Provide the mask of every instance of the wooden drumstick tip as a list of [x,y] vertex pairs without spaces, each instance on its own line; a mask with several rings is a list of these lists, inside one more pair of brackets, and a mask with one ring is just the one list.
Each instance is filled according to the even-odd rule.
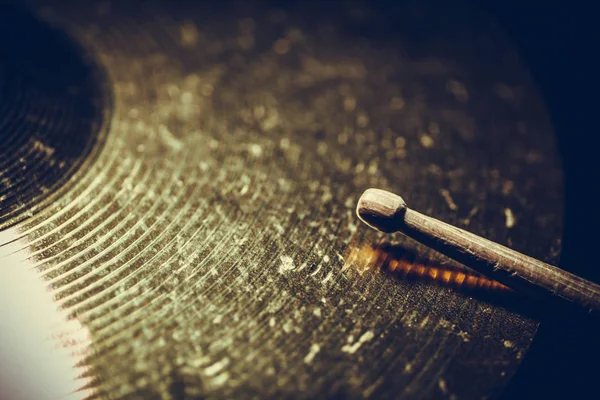
[[407,207],[405,201],[399,196],[384,190],[371,188],[365,191],[360,198],[357,205],[356,212],[358,216],[364,223],[373,228],[382,232],[391,233],[399,230],[399,224]]
[[379,189],[367,189],[358,201],[357,214],[360,219],[374,229],[387,233],[399,231],[421,243],[509,287],[528,293],[539,298],[558,300],[566,302],[589,311],[600,312],[600,285],[538,260],[459,228],[409,209],[403,199],[398,195]]

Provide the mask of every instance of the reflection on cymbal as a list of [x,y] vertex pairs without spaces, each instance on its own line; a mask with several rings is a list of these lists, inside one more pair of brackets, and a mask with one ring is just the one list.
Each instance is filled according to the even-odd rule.
[[352,265],[360,271],[376,268],[390,272],[396,279],[429,282],[467,292],[513,292],[509,288],[496,281],[489,279],[466,268],[460,268],[448,265],[442,265],[433,261],[419,258],[415,252],[398,246],[385,245],[374,247],[366,243],[359,247],[353,247],[346,261],[346,266]]

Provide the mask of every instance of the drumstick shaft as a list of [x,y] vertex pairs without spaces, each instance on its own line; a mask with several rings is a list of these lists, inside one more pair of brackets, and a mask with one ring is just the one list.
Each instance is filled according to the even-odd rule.
[[[359,201],[357,211],[362,220],[371,226],[386,232],[399,231],[427,246],[457,261],[514,289],[546,300],[557,299],[583,308],[589,311],[600,311],[600,286],[568,272],[471,233],[408,208],[400,197],[377,189],[369,189]],[[397,196],[396,203],[391,196]]]

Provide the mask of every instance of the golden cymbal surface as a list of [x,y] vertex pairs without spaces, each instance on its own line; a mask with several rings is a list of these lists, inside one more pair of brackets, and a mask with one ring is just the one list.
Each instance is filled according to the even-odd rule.
[[[31,3],[25,11],[8,11],[39,28],[49,46],[63,49],[64,66],[54,58],[56,79],[30,73],[7,61],[0,70],[0,136],[8,155],[0,161],[3,194],[0,218],[0,259],[25,265],[43,280],[67,317],[90,334],[80,364],[86,368],[87,388],[99,398],[366,398],[473,398],[498,396],[524,355],[536,331],[537,322],[521,309],[450,284],[443,273],[458,268],[399,235],[382,236],[361,225],[354,211],[359,196],[369,186],[404,193],[410,206],[551,263],[558,259],[562,224],[562,172],[551,127],[539,97],[511,45],[492,22],[470,9],[442,12],[433,5],[407,2],[390,11],[368,3],[332,4],[248,2],[227,3],[131,2]],[[414,280],[381,271],[402,262],[423,269]],[[49,56],[32,50],[10,48],[29,62]],[[35,171],[18,172],[20,156]],[[21,132],[14,129],[18,111],[24,114]],[[426,24],[440,25],[434,34]]]

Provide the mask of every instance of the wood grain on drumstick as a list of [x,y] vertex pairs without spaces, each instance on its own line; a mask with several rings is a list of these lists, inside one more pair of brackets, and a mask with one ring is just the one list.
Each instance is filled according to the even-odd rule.
[[400,196],[380,189],[367,189],[358,201],[357,212],[360,219],[372,228],[388,233],[399,231],[427,246],[432,248],[445,255],[516,290],[547,300],[558,299],[594,312],[600,312],[600,286],[568,272],[466,231],[410,209]]

